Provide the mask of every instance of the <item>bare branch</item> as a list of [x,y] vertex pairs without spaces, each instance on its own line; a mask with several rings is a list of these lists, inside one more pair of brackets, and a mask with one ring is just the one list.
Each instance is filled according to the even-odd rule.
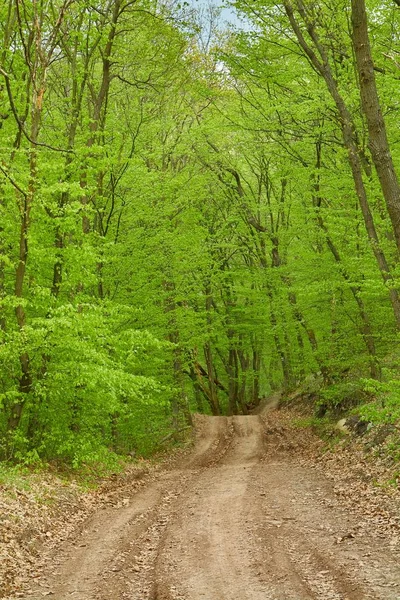
[[28,198],[28,194],[20,187],[4,168],[0,164],[0,170],[6,178],[19,193],[26,199]]
[[6,71],[0,66],[0,74],[4,77],[6,84],[7,93],[11,109],[20,131],[29,142],[33,145],[38,147],[42,147],[53,151],[65,153],[74,153],[74,151],[70,149],[60,148],[55,147],[45,143],[41,143],[33,140],[27,133],[19,116],[15,105],[10,82],[10,77]]

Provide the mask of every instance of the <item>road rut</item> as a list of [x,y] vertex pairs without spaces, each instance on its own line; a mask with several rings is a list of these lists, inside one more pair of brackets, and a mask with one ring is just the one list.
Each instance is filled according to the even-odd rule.
[[261,416],[210,417],[196,416],[196,442],[193,452],[179,464],[160,473],[139,492],[132,496],[123,508],[102,510],[90,520],[78,538],[64,546],[55,559],[51,574],[44,577],[39,591],[34,589],[29,598],[41,598],[44,593],[61,600],[109,600],[113,599],[148,600],[400,600],[400,558],[397,550],[388,548],[387,540],[356,534],[358,525],[357,516],[347,513],[334,494],[331,482],[313,469],[301,465],[291,451],[291,440],[285,432],[268,429],[268,412]]

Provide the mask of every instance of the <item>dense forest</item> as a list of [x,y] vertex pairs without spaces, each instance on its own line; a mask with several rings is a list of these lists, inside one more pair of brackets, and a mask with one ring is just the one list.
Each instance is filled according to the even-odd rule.
[[180,432],[191,422],[191,413],[245,414],[273,389],[293,390],[303,385],[319,413],[362,403],[361,412],[371,420],[397,420],[400,414],[399,341],[400,315],[400,137],[400,8],[397,0],[340,0],[306,3],[301,0],[237,0],[231,5],[245,25],[227,27],[219,18],[219,9],[139,0],[1,0],[0,15],[0,459],[27,462],[58,461],[76,466],[88,461],[111,461],[120,455],[147,454],[173,431]]

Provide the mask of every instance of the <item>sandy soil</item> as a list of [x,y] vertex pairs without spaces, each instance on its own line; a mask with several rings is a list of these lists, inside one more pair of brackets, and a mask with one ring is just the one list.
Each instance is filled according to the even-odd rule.
[[130,497],[124,499],[120,508],[105,509],[96,513],[77,538],[64,545],[39,583],[27,598],[53,597],[59,600],[231,600],[400,600],[400,552],[389,537],[377,535],[363,523],[362,529],[356,513],[349,513],[333,490],[332,482],[310,466],[303,466],[285,430],[268,427],[269,414],[267,406],[261,415],[226,417],[196,417],[197,440],[193,452],[182,461],[159,473],[156,478]]

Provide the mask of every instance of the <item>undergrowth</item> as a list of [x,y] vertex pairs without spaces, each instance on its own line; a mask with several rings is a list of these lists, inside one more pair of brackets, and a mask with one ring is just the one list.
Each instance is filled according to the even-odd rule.
[[295,419],[293,423],[296,427],[310,428],[321,438],[331,446],[343,439],[343,434],[334,427],[339,419],[350,419],[350,431],[356,434],[356,430],[351,428],[351,421],[364,425],[362,431],[358,433],[358,439],[363,439],[366,451],[380,457],[386,457],[394,462],[400,462],[400,379],[395,371],[387,368],[382,370],[382,380],[378,381],[373,379],[361,377],[354,373],[341,380],[334,381],[328,385],[317,377],[310,381],[305,382],[302,388],[287,398],[288,404],[295,403],[304,411],[304,417]]
[[24,491],[29,491],[34,483],[35,485],[38,480],[48,477],[54,477],[67,484],[72,482],[82,489],[95,488],[105,479],[118,474],[124,470],[131,464],[137,464],[141,461],[128,460],[120,458],[116,461],[115,457],[112,461],[106,462],[102,461],[85,464],[81,464],[78,468],[73,468],[69,465],[60,463],[52,463],[38,462],[34,465],[0,463],[0,489],[14,489]]

